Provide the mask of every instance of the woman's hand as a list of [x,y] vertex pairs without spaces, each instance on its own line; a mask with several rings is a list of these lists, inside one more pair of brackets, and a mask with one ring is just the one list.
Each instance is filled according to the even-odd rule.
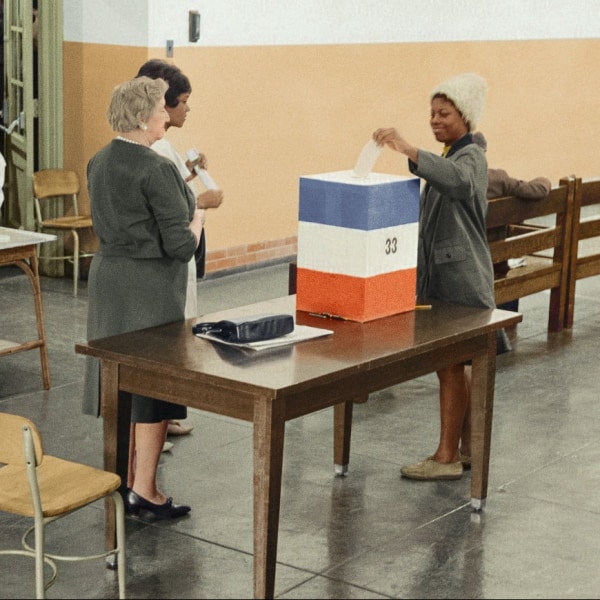
[[206,219],[206,212],[205,210],[200,208],[196,208],[194,212],[193,220],[195,221],[197,220],[202,224],[200,225],[204,226]]
[[373,138],[378,145],[385,145],[396,151],[404,154],[409,157],[412,161],[416,163],[418,158],[418,149],[410,145],[400,134],[395,128],[378,128],[373,134]]
[[378,128],[373,134],[373,138],[378,145],[386,145],[392,149],[401,152],[403,147],[407,145],[404,139],[400,135],[396,128]]
[[206,218],[206,214],[205,210],[196,208],[194,214],[190,223],[190,229],[196,238],[197,244],[198,245],[200,241],[202,230],[204,226]]
[[196,159],[192,161],[188,159],[185,163],[193,178],[196,174],[195,169],[196,167],[202,169],[207,169],[207,160],[204,154],[200,153]]
[[198,195],[196,201],[197,208],[205,209],[214,208],[218,208],[221,204],[223,200],[223,190],[208,190]]

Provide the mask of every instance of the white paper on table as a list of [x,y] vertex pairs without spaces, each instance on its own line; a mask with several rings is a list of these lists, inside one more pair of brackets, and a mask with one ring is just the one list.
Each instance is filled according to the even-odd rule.
[[284,346],[287,345],[333,334],[332,330],[301,325],[296,324],[294,330],[290,333],[280,337],[261,341],[245,343],[238,343],[226,341],[208,333],[203,334],[199,333],[194,335],[199,337],[230,346],[254,350],[260,350]]
[[371,171],[384,146],[379,145],[371,138],[363,148],[358,158],[353,170],[354,175],[361,178],[367,178]]

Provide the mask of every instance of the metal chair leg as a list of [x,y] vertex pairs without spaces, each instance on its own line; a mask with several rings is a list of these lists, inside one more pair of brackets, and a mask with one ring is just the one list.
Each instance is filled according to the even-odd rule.
[[118,490],[112,494],[115,505],[116,533],[116,539],[119,550],[117,557],[118,572],[119,598],[126,599],[126,580],[125,549],[126,543],[125,516],[124,501]]
[[35,561],[36,583],[36,599],[44,599],[46,586],[44,576],[44,563],[45,539],[44,522],[36,519],[35,536]]
[[73,229],[74,249],[74,261],[73,274],[74,280],[73,284],[74,294],[73,292],[74,297],[77,297],[78,284],[79,274],[79,238],[77,232]]

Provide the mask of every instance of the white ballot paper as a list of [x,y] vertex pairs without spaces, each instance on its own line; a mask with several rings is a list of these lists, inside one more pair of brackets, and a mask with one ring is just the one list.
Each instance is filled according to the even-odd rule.
[[372,138],[363,148],[354,167],[353,172],[356,177],[365,178],[370,174],[376,161],[379,156],[383,146],[378,145]]
[[256,350],[261,350],[279,347],[303,341],[333,334],[332,330],[300,325],[296,324],[294,330],[290,333],[283,336],[267,340],[246,343],[228,342],[208,333],[203,334],[197,333],[196,337],[207,339],[222,344],[235,347]]
[[[194,171],[197,175],[204,186],[208,190],[218,190],[219,188],[206,169],[202,169],[197,166],[194,166]],[[192,162],[199,158],[199,153],[194,147],[186,152],[187,158]]]

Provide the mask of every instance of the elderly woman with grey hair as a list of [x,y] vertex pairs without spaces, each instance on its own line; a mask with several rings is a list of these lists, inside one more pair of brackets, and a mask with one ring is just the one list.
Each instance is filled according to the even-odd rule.
[[[88,185],[94,229],[99,239],[99,248],[91,263],[88,281],[89,301],[87,331],[87,339],[96,339],[184,319],[188,263],[197,248],[204,224],[204,212],[196,208],[195,198],[181,177],[172,161],[159,155],[149,147],[164,135],[168,117],[164,96],[168,86],[163,80],[140,77],[124,83],[114,89],[107,114],[109,123],[117,136],[92,157],[87,166]],[[131,420],[134,425],[135,477],[126,497],[127,508],[132,515],[144,511],[162,518],[179,517],[191,511],[189,506],[176,504],[157,488],[156,472],[167,429],[168,419],[186,418],[186,407],[133,394]],[[99,416],[99,365],[95,358],[87,357],[84,396],[84,413]]]

